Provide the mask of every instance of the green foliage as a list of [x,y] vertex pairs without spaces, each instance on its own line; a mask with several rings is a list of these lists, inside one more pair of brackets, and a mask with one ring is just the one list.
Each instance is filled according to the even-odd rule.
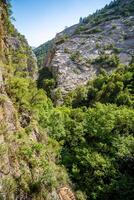
[[124,23],[126,26],[131,27],[132,26],[132,22],[128,20],[125,20]]
[[[78,194],[78,199],[80,198],[97,200],[104,199],[125,200],[123,199],[133,200],[133,195],[134,179],[132,178],[133,170],[134,136],[134,121],[133,100],[134,89],[133,86],[133,59],[130,66],[117,69],[115,72],[109,75],[103,70],[95,80],[91,81],[83,88],[83,95],[80,91],[77,96],[78,89],[69,93],[65,99],[65,104],[78,109],[72,109],[69,115],[70,119],[64,126],[67,132],[65,139],[61,138],[62,142],[64,142],[62,153],[62,161],[69,171],[70,175],[72,178],[73,182],[77,183],[76,189],[79,189],[88,195],[83,197],[83,193]],[[96,104],[96,102],[100,102],[104,104]],[[76,103],[78,99],[80,102]]]
[[[37,83],[32,79],[28,70],[27,61],[33,65],[30,55],[30,49],[27,45],[24,37],[15,32],[13,26],[9,26],[10,36],[18,37],[22,45],[16,50],[10,49],[10,54],[6,62],[7,65],[4,70],[6,71],[4,83],[5,89],[8,96],[12,101],[17,113],[16,120],[20,126],[12,134],[8,134],[7,125],[9,124],[0,123],[0,135],[4,136],[4,142],[7,144],[1,144],[0,149],[1,159],[5,154],[9,154],[11,168],[16,170],[13,175],[2,177],[3,191],[7,194],[6,199],[11,199],[19,198],[13,195],[19,194],[19,190],[31,199],[48,199],[48,195],[56,189],[69,183],[68,174],[73,184],[77,199],[80,200],[111,200],[133,200],[134,177],[133,179],[134,169],[134,113],[133,106],[134,101],[133,97],[134,93],[134,68],[133,59],[129,66],[120,67],[118,57],[114,55],[102,55],[94,61],[102,68],[109,67],[115,68],[114,73],[108,74],[100,68],[100,73],[93,81],[89,81],[86,86],[79,86],[75,91],[71,91],[64,99],[64,105],[60,106],[53,106],[51,100],[47,97],[51,95],[51,91],[55,86],[55,82],[48,68],[43,68],[46,57],[48,53],[55,54],[53,41],[49,42],[41,47],[35,50],[37,56],[40,69]],[[102,10],[85,19],[81,19],[81,26],[77,28],[78,33],[87,31],[84,24],[89,22],[95,25],[112,18],[109,14],[104,12],[112,9],[114,14],[124,15],[128,15],[133,12],[133,1],[132,8],[119,6],[119,0],[113,2]],[[5,105],[8,99],[1,95],[0,101],[1,105],[1,116],[6,118]],[[84,59],[78,50],[70,55],[72,61],[76,62]],[[62,100],[61,89],[55,90],[55,101]],[[65,35],[56,42],[59,46],[69,38]],[[119,51],[112,45],[106,47],[106,49],[112,49],[114,53]],[[101,30],[95,28],[89,33],[99,33]],[[86,61],[91,64],[91,60]]]
[[63,35],[56,39],[58,40],[55,41],[56,45],[60,45],[65,42],[69,39],[69,36],[66,34]]
[[87,30],[88,28],[83,25],[81,25],[77,27],[75,31],[75,34],[80,34],[82,32]]
[[[125,199],[127,193],[128,195],[128,199],[131,199],[131,192],[130,192],[134,185],[133,184],[134,179],[132,178],[131,173],[133,173],[133,169],[128,167],[126,168],[127,163],[130,162],[129,166],[133,165],[134,141],[133,131],[134,129],[134,114],[133,110],[124,107],[120,108],[114,105],[106,105],[98,104],[93,108],[86,109],[65,109],[64,107],[60,108],[60,116],[59,114],[59,110],[55,110],[57,114],[52,114],[52,119],[50,118],[51,123],[50,128],[54,122],[59,123],[53,125],[53,132],[51,129],[52,134],[51,136],[63,143],[62,154],[62,162],[67,168],[73,181],[77,183],[76,188],[86,193],[87,197],[82,193],[78,193],[78,198],[93,199],[110,199],[114,197],[114,199]],[[128,191],[123,193],[122,194],[121,190]]]
[[69,49],[67,48],[65,48],[64,51],[64,53],[70,53]]
[[70,56],[70,59],[73,61],[82,61],[83,57],[79,51],[75,51],[77,52],[73,52]]
[[108,44],[104,46],[104,50],[110,50],[114,48],[114,45],[112,44]]
[[[15,191],[16,193],[17,185],[14,179],[9,177],[6,177],[2,179],[3,187],[2,195],[3,194],[7,194],[5,195],[6,199],[11,199],[12,198],[13,200],[14,196]],[[1,198],[3,200],[4,198],[0,196],[0,200]]]
[[41,70],[44,66],[45,58],[46,58],[48,53],[50,52],[54,52],[54,43],[52,39],[51,41],[49,41],[42,45],[37,48],[34,49],[34,52],[37,58],[38,66]]
[[114,23],[112,26],[112,29],[116,29],[117,27]]
[[[43,191],[47,193],[47,194],[55,188],[61,183],[65,184],[67,180],[67,175],[64,168],[55,163],[55,157],[57,158],[56,161],[58,163],[58,156],[60,152],[60,145],[55,140],[51,139],[48,138],[47,141],[43,140],[41,142],[32,140],[29,140],[29,133],[28,136],[24,130],[23,132],[19,132],[15,134],[12,140],[16,145],[17,143],[17,148],[15,152],[16,157],[19,161],[21,165],[21,172],[20,170],[21,175],[16,181],[16,186],[18,183],[20,188],[21,186],[21,191],[25,192],[26,193],[30,196],[38,195],[42,195],[42,190]],[[28,164],[29,168],[25,167],[26,166],[24,163]],[[43,196],[40,197],[44,199]]]
[[96,43],[96,48],[99,49],[100,48],[100,44],[98,43]]
[[73,91],[68,94],[64,99],[64,101],[65,105],[69,106],[72,105],[73,107],[77,107],[83,105],[84,101],[85,102],[87,98],[87,92],[88,92],[86,87],[82,86],[80,86],[76,88],[75,92],[73,92]]
[[107,67],[118,67],[119,65],[119,60],[118,56],[114,55],[109,55],[105,54],[103,55],[104,54],[100,55],[97,59],[96,58],[94,62],[99,64],[101,68],[102,67],[104,68]]
[[53,98],[54,100],[54,104],[57,105],[59,101],[63,101],[62,96],[62,92],[60,88],[57,88],[54,92],[54,97]]
[[85,32],[87,34],[93,34],[102,32],[103,31],[99,28],[94,28],[90,30]]
[[113,51],[115,54],[119,54],[121,51],[121,49],[116,47],[113,47]]
[[49,100],[42,89],[38,90],[36,85],[34,81],[33,80],[29,78],[29,79],[14,77],[13,77],[9,79],[7,83],[6,89],[9,96],[12,100],[16,107],[19,112],[19,114],[26,113],[33,119],[33,118],[37,120],[41,126],[45,127],[46,123],[46,113],[52,106],[52,104],[50,100]]
[[55,88],[55,84],[56,84],[52,74],[48,68],[46,67],[43,68],[39,70],[39,75],[37,83],[38,87],[44,89],[49,97],[51,97],[51,90]]
[[113,50],[111,51],[115,54],[119,54],[121,51],[121,49],[116,47],[114,44],[108,44],[104,46],[103,49],[106,50]]
[[[49,137],[46,133],[50,123],[49,119],[54,108],[51,101],[47,96],[44,90],[38,87],[44,87],[48,94],[53,87],[54,83],[51,77],[51,73],[44,71],[41,77],[41,73],[37,82],[33,77],[35,67],[35,60],[30,47],[29,47],[25,38],[17,32],[7,16],[6,22],[1,24],[5,29],[2,36],[4,38],[8,38],[10,43],[16,43],[9,46],[7,39],[5,45],[6,49],[3,50],[2,55],[5,58],[1,61],[2,69],[3,82],[2,83],[0,102],[0,138],[1,142],[0,149],[0,173],[2,174],[0,182],[0,199],[7,199],[27,198],[34,199],[49,199],[49,195],[59,187],[63,185],[68,185],[69,181],[68,176],[64,167],[59,165],[60,159],[61,145],[55,140]],[[3,19],[6,15],[6,10],[3,17]],[[10,174],[10,164],[12,169]],[[0,41],[1,39],[1,33],[0,35]]]
[[[118,68],[115,72],[110,75],[107,74],[104,70],[100,72],[100,74],[97,78],[92,81],[88,81],[90,82],[85,86],[81,88],[81,92],[80,93],[79,88],[71,92],[67,95],[64,98],[65,105],[74,107],[87,106],[92,105],[96,102],[107,103],[114,103],[118,105],[118,106],[122,105],[133,106],[133,95],[134,91],[133,84],[133,64],[130,65],[132,66],[122,68]],[[77,101],[80,103],[76,103]]]
[[0,104],[2,105],[6,102],[7,98],[5,95],[1,95],[0,98]]
[[128,39],[128,36],[125,32],[123,35],[123,39],[126,40]]
[[48,96],[51,97],[51,92],[53,88],[54,90],[55,84],[55,80],[53,79],[44,79],[42,87],[47,93]]
[[77,190],[79,191],[76,191],[76,196],[78,200],[83,200],[87,199],[87,198],[86,194],[81,192],[82,191]]
[[[117,19],[121,17],[122,16],[124,17],[133,15],[134,13],[134,4],[133,0],[129,0],[130,2],[128,3],[127,1],[123,0],[114,0],[116,1],[112,1],[109,5],[106,5],[103,9],[99,10],[97,10],[94,14],[90,15],[87,17],[83,18],[82,22],[80,26],[84,26],[85,24],[90,23],[93,25],[97,25],[103,22],[112,20],[113,19]],[[116,26],[112,27],[115,28],[115,27]],[[131,3],[131,7],[130,5]]]

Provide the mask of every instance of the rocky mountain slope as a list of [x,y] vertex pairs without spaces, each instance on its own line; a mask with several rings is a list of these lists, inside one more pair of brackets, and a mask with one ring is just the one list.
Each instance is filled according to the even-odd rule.
[[[119,66],[124,65],[128,65],[131,61],[134,54],[134,0],[118,0],[112,2],[104,8],[89,16],[83,19],[81,19],[80,23],[64,30],[64,31],[56,35],[55,39],[50,42],[54,44],[48,47],[49,42],[41,46],[35,50],[39,64],[42,67],[48,68],[51,71],[56,83],[56,88],[55,93],[60,91],[63,95],[67,93],[78,86],[85,84],[99,74],[101,69],[104,69],[110,73],[110,72],[114,70]],[[48,51],[43,51],[44,48]]]

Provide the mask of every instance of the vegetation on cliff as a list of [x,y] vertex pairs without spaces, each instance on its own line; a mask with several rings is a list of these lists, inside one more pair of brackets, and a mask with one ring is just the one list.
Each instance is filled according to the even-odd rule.
[[[78,200],[107,200],[111,199],[116,200],[133,200],[134,196],[134,114],[133,106],[134,104],[134,59],[127,65],[121,65],[115,54],[112,59],[104,55],[99,57],[96,61],[100,66],[100,70],[98,75],[94,80],[90,81],[84,86],[80,86],[66,95],[62,106],[54,106],[50,98],[48,97],[55,83],[52,79],[52,74],[41,67],[43,57],[48,49],[42,52],[42,58],[38,61],[40,68],[40,75],[38,80],[36,60],[25,38],[17,32],[10,22],[5,5],[0,0],[0,6],[3,11],[0,20],[2,36],[0,34],[0,40],[3,48],[1,48],[0,75],[2,74],[2,78],[0,77],[0,167],[0,199],[29,199],[33,200],[38,199],[50,200],[59,199],[56,195],[56,190],[64,185],[68,185],[74,189],[76,196]],[[117,66],[112,73],[107,73],[104,69],[104,64]],[[73,61],[80,57],[79,53],[71,55]],[[61,99],[60,91],[57,96],[57,100]],[[113,6],[116,1],[110,5]],[[8,23],[2,23],[8,20]]]
[[54,199],[56,195],[56,190],[61,186],[69,184],[69,180],[65,169],[66,168],[59,164],[61,148],[60,144],[55,140],[49,137],[47,133],[47,115],[53,107],[51,102],[42,89],[38,89],[37,86],[36,80],[38,76],[36,59],[24,36],[18,33],[17,31],[11,23],[9,13],[10,6],[3,1],[0,1],[0,46],[0,113],[0,200],[7,199]]

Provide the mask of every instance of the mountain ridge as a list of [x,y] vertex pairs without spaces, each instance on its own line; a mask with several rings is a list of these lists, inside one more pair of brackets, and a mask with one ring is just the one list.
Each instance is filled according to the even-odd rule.
[[[86,84],[89,80],[94,78],[99,72],[100,68],[104,68],[107,72],[116,69],[116,61],[118,64],[118,58],[121,65],[122,64],[129,64],[131,61],[134,53],[133,40],[134,25],[133,10],[134,5],[134,1],[122,1],[118,0],[112,2],[107,6],[93,14],[88,17],[82,19],[80,23],[68,28],[56,35],[55,39],[45,44],[40,47],[35,49],[35,53],[37,57],[38,62],[40,61],[43,63],[38,63],[40,67],[46,67],[51,72],[56,83],[56,89],[52,91],[52,97],[59,89],[63,95],[74,89],[79,85]],[[104,54],[105,56],[105,61],[107,58],[108,62],[109,66],[99,66],[96,60]],[[43,56],[43,47],[47,49],[46,55]],[[55,50],[51,52],[52,47],[47,44],[53,43],[53,47]],[[109,64],[109,63],[113,61],[113,66]],[[40,58],[40,51],[42,51],[42,55]],[[114,13],[117,14],[115,17]],[[131,7],[127,5],[131,5]]]

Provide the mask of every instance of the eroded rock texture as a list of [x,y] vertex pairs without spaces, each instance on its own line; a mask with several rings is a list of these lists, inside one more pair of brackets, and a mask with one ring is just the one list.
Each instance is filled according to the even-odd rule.
[[[100,56],[105,55],[110,58],[112,56],[119,60],[120,65],[128,65],[131,61],[134,54],[134,17],[132,12],[127,15],[124,10],[127,9],[128,5],[132,5],[134,1],[128,0],[130,1],[117,1],[117,5],[116,3],[115,6],[109,6],[95,14],[90,16],[79,24],[73,26],[66,29],[62,33],[57,34],[53,42],[55,46],[55,53],[52,57],[49,50],[44,56],[44,67],[48,67],[53,74],[56,81],[56,89],[60,89],[64,95],[79,85],[86,84],[90,80],[94,78],[100,71],[102,68],[109,72],[113,71],[117,66],[107,64],[103,66],[101,62],[97,62],[97,60]],[[36,49],[35,52],[39,60],[40,58],[40,53],[46,45],[42,46]],[[51,49],[50,47],[46,46],[47,49]]]

